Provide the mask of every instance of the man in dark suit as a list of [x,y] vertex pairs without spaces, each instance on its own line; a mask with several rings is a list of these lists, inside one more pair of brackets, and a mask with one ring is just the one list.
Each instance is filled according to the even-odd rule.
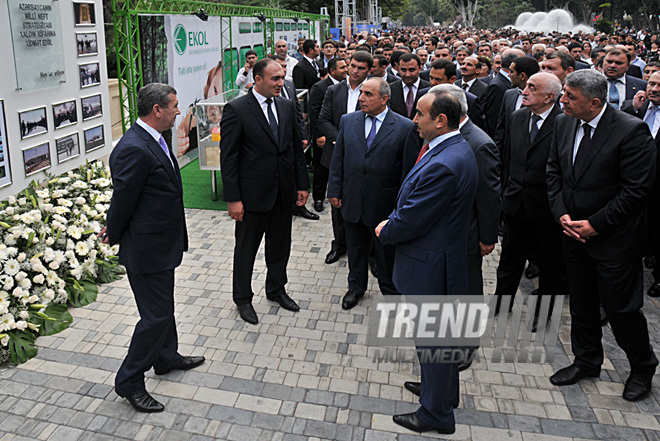
[[345,59],[335,58],[328,63],[329,70],[329,74],[327,78],[318,82],[310,89],[308,102],[310,130],[313,144],[314,175],[313,182],[313,197],[315,210],[319,212],[323,211],[323,201],[325,201],[328,176],[328,168],[322,164],[321,159],[326,142],[326,138],[321,131],[319,118],[325,93],[328,88],[345,80],[348,69]]
[[481,62],[475,57],[466,57],[460,69],[462,74],[462,79],[456,80],[455,85],[462,88],[462,89],[475,95],[480,99],[486,93],[487,85],[477,78],[477,76],[481,68]]
[[540,68],[538,62],[533,58],[525,56],[516,58],[511,64],[510,69],[510,77],[512,88],[506,91],[504,95],[503,102],[496,129],[493,139],[500,150],[502,163],[502,189],[505,186],[508,178],[508,170],[510,155],[508,147],[504,142],[504,138],[511,114],[522,106],[523,97],[522,92],[526,87],[528,79],[533,75],[539,72]]
[[267,58],[257,62],[254,69],[255,85],[248,94],[232,101],[225,106],[221,123],[221,159],[224,200],[228,202],[228,214],[236,221],[233,280],[233,297],[242,319],[251,324],[258,324],[258,319],[252,304],[253,295],[251,281],[256,254],[264,234],[266,235],[266,263],[268,271],[266,279],[266,297],[289,311],[299,311],[299,306],[286,294],[285,287],[287,281],[286,268],[290,252],[291,240],[292,205],[295,201],[298,206],[305,205],[309,185],[300,134],[298,129],[295,102],[280,97],[284,76],[281,66],[273,60]]
[[[478,168],[471,148],[458,132],[461,106],[451,94],[430,92],[423,96],[417,105],[415,120],[421,135],[427,142],[420,152],[417,163],[408,174],[401,187],[394,210],[387,219],[378,225],[376,233],[385,245],[396,244],[393,283],[403,295],[459,295],[467,293],[467,247],[468,223],[478,184]],[[455,433],[454,408],[458,405],[459,395],[458,370],[455,363],[434,363],[420,362],[422,382],[419,401],[421,406],[416,412],[393,416],[394,422],[415,432],[435,430],[442,434]]]
[[[650,195],[648,206],[649,224],[649,236],[652,254],[660,259],[660,180],[658,176],[660,157],[658,151],[660,148],[660,137],[657,136],[660,128],[660,71],[656,71],[650,75],[648,82],[646,91],[639,91],[632,100],[626,101],[622,105],[621,110],[642,119],[648,125],[656,145],[656,177],[652,191]],[[657,263],[654,267],[652,273],[654,282],[647,292],[650,297],[660,297],[660,264]]]
[[[506,167],[509,172],[503,199],[504,223],[505,228],[497,274],[496,296],[498,313],[503,296],[511,297],[510,310],[524,270],[527,257],[532,253],[538,257],[539,283],[537,294],[550,296],[550,312],[554,304],[554,296],[560,292],[563,269],[563,259],[561,245],[561,231],[551,213],[547,193],[545,174],[555,120],[562,112],[556,101],[562,87],[558,78],[550,73],[538,73],[530,77],[523,92],[523,107],[513,112],[506,130],[505,145],[510,154]],[[533,332],[537,324],[541,303],[537,302]]]
[[553,215],[563,229],[563,247],[570,291],[571,331],[572,350],[575,357],[573,364],[556,372],[549,380],[556,385],[573,384],[583,378],[599,376],[603,359],[602,334],[599,310],[599,302],[603,306],[617,342],[627,356],[632,370],[622,393],[625,400],[636,401],[645,397],[651,390],[653,376],[658,362],[650,345],[646,319],[641,310],[643,303],[643,284],[642,257],[647,234],[644,211],[655,175],[656,148],[648,127],[644,122],[623,112],[618,112],[607,104],[607,79],[594,70],[580,70],[567,77],[562,98],[565,114],[557,117],[547,168],[548,195]]
[[502,55],[502,65],[500,70],[496,76],[491,80],[487,87],[486,91],[481,100],[482,105],[484,112],[486,129],[485,130],[489,136],[493,137],[495,132],[505,92],[512,88],[510,77],[510,65],[516,58],[524,56],[524,51],[516,49],[506,49]]
[[328,188],[328,199],[335,208],[341,209],[346,233],[349,269],[348,290],[342,302],[342,308],[346,310],[353,308],[366,291],[368,279],[368,261],[367,256],[372,245],[375,253],[379,286],[384,295],[399,294],[392,282],[391,275],[394,262],[394,247],[382,245],[375,235],[374,228],[394,209],[396,196],[403,179],[412,167],[419,152],[419,137],[415,125],[409,120],[388,109],[389,85],[383,80],[374,78],[366,81],[361,88],[360,103],[361,111],[349,113],[342,117],[331,164]]
[[381,55],[373,55],[374,61],[374,65],[370,74],[369,78],[383,78],[386,82],[391,83],[395,82],[399,80],[399,78],[387,72],[388,63],[385,57]]
[[109,160],[114,188],[112,199],[107,215],[107,227],[100,233],[104,243],[120,244],[119,263],[125,266],[141,319],[136,326],[127,355],[118,372],[115,381],[115,392],[126,399],[138,412],[161,412],[165,407],[145,391],[144,373],[153,366],[157,376],[175,370],[186,370],[202,365],[205,357],[183,357],[178,352],[177,334],[174,313],[174,295],[175,269],[181,262],[188,245],[181,178],[178,165],[161,133],[171,129],[179,112],[175,89],[165,84],[153,83],[143,87],[138,94],[138,120],[124,135],[112,152]]
[[310,40],[312,39],[304,41],[303,48],[304,54],[301,60],[293,67],[293,80],[297,89],[310,89],[314,84],[320,80],[318,73],[319,67],[316,59],[319,55],[320,49],[316,40]]
[[608,90],[608,103],[612,105],[617,110],[625,100],[632,100],[637,92],[641,90],[646,90],[646,81],[627,75],[626,72],[630,64],[630,54],[624,50],[617,48],[613,48],[606,52],[603,63],[603,72],[607,78]]
[[[359,110],[359,96],[361,87],[373,66],[373,57],[365,51],[357,51],[350,59],[347,79],[336,85],[329,87],[325,94],[319,117],[319,125],[321,132],[325,138],[325,143],[321,163],[330,169],[335,142],[337,138],[341,117],[345,114]],[[326,255],[325,264],[332,264],[338,261],[346,252],[346,239],[343,219],[339,209],[332,207],[331,211],[334,240],[333,238],[330,252]]]
[[425,88],[430,87],[430,83],[420,79],[419,74],[421,70],[421,62],[416,54],[411,54],[405,53],[399,60],[399,70],[402,80],[390,84],[392,95],[390,99],[390,108],[397,113],[410,119],[414,118],[416,104],[420,96],[420,90]]
[[328,68],[328,62],[336,56],[337,47],[335,42],[331,39],[324,41],[322,47],[322,51],[318,59],[317,63],[320,68]]

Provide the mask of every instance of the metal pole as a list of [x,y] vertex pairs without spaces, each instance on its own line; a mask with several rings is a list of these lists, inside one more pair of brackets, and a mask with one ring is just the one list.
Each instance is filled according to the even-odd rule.
[[213,201],[218,201],[217,186],[216,170],[212,170],[211,173],[211,181],[213,196]]

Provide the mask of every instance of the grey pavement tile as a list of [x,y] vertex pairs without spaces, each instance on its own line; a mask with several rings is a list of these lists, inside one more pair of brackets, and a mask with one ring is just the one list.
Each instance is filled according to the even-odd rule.
[[458,424],[462,424],[475,425],[483,427],[492,427],[493,425],[489,412],[480,411],[468,409],[456,409],[455,412],[455,419]]
[[542,432],[540,423],[539,418],[535,417],[519,415],[510,415],[507,417],[509,424],[509,429],[523,432],[540,433]]
[[237,441],[257,440],[261,438],[262,429],[256,428],[237,425],[234,425],[230,431],[228,435],[228,440]]
[[260,395],[262,388],[263,390],[264,383],[256,381],[250,380],[246,380],[239,378],[230,377],[226,377],[221,384],[221,389],[230,391],[252,395]]
[[626,427],[622,427],[607,425],[594,424],[593,426],[597,439],[610,440],[642,441],[646,441],[646,437],[641,429],[638,429]]
[[332,392],[319,390],[307,390],[305,398],[305,403],[318,404],[329,406],[333,405],[335,398],[336,393]]
[[592,409],[588,407],[584,406],[567,406],[569,410],[571,416],[574,421],[581,422],[596,423],[597,421],[596,417]]
[[213,405],[205,417],[214,420],[225,421],[234,424],[245,425],[249,425],[254,415],[254,412],[220,405]]
[[285,417],[278,415],[264,414],[258,413],[253,416],[251,425],[259,428],[272,430],[277,432],[282,428],[285,421]]
[[79,439],[83,433],[83,431],[75,428],[63,426],[59,426],[49,437],[49,441],[75,441]]
[[554,420],[543,418],[540,420],[543,433],[549,435],[569,437],[593,439],[595,435],[592,424],[567,421]]
[[183,414],[193,416],[202,416],[207,415],[211,407],[211,404],[193,401],[192,400],[177,398],[171,398],[167,404],[167,410],[175,414]]
[[284,401],[289,399],[290,396],[293,389],[292,387],[271,383],[265,383],[261,393],[262,397],[277,399]]
[[335,439],[338,427],[337,424],[328,423],[319,421],[310,420],[307,423],[304,433],[305,435],[329,439]]
[[391,400],[367,397],[356,395],[352,395],[350,398],[348,407],[351,409],[369,411],[376,413],[387,414],[394,414],[396,402]]

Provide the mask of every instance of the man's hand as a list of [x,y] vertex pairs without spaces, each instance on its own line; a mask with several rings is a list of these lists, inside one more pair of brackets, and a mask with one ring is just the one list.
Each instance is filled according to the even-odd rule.
[[480,252],[482,257],[489,255],[494,249],[495,245],[496,244],[489,245],[483,244],[480,240],[479,242]]
[[251,67],[251,63],[246,61],[244,68],[244,74],[246,75],[248,74]]
[[560,217],[559,221],[563,229],[563,233],[568,236],[583,243],[587,241],[576,231],[572,227],[572,222],[570,215],[566,214]]
[[309,142],[307,141],[309,140],[302,140],[302,142],[303,150],[307,150]]
[[318,147],[323,148],[326,142],[326,139],[324,135],[323,137],[316,138],[316,143]]
[[306,204],[308,196],[308,191],[298,191],[297,193],[298,197],[296,203],[297,206],[303,206]]
[[389,219],[383,221],[376,227],[375,232],[376,236],[379,237],[382,229],[389,221]]
[[571,221],[568,223],[571,229],[581,236],[582,238],[587,239],[595,236],[599,234],[595,230],[591,225],[588,220],[582,220],[580,221]]
[[228,202],[228,213],[230,217],[234,220],[239,222],[243,220],[244,213],[244,209],[243,205],[241,201],[234,202]]
[[109,242],[109,238],[107,235],[107,226],[104,226],[100,233],[99,233],[97,237],[101,240],[101,243],[108,244]]
[[341,208],[342,204],[342,200],[338,198],[328,198],[328,200],[333,207],[337,208]]
[[635,95],[632,101],[633,108],[634,108],[636,112],[642,107],[645,102],[647,98],[647,95],[645,90],[639,90]]

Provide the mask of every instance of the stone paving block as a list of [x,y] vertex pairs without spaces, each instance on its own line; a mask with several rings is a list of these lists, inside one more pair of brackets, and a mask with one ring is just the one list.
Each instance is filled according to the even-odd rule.
[[510,429],[522,432],[527,432],[540,433],[542,432],[540,423],[539,418],[527,416],[519,415],[509,415],[507,419],[509,423],[509,429]]
[[227,422],[232,424],[249,425],[253,417],[253,412],[226,406],[218,405],[213,405],[206,416],[206,418]]
[[79,439],[83,433],[82,430],[70,427],[62,426],[58,426],[49,437],[49,441],[75,441]]
[[565,421],[552,420],[543,418],[540,420],[543,433],[551,435],[569,437],[593,439],[595,438],[594,430],[591,424]]

